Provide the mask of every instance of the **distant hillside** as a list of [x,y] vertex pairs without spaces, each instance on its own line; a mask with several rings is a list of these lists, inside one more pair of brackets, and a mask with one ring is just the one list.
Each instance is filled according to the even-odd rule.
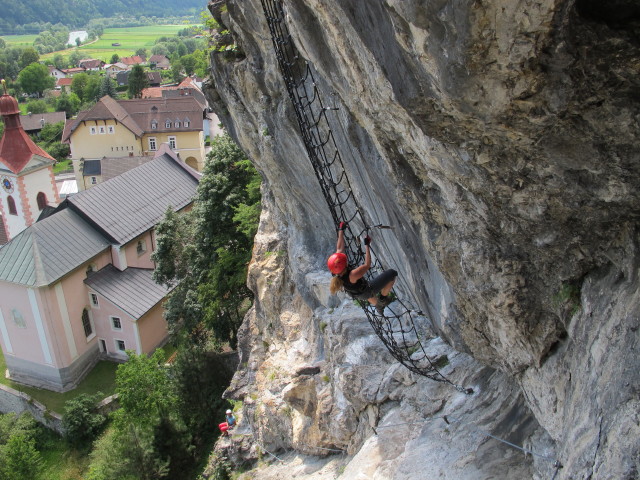
[[85,26],[90,19],[104,17],[112,17],[120,15],[137,17],[142,16],[150,17],[152,16],[161,17],[169,15],[173,16],[196,12],[206,8],[207,0],[58,0],[0,0],[0,33],[7,33],[12,32],[16,26],[29,24],[49,22],[53,24],[59,23],[72,28]]

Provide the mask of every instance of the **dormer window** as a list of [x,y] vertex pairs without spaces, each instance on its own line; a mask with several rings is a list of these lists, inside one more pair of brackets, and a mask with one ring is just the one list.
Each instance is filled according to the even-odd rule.
[[151,128],[152,130],[156,130],[158,125],[158,124],[157,120],[153,119],[155,120],[152,120],[151,124]]
[[184,127],[187,128],[189,127],[190,122],[191,121],[187,118],[186,117],[183,123]]
[[169,119],[168,118],[165,122],[165,128],[171,128],[171,120]]
[[180,120],[176,120],[175,123],[175,128],[180,128],[180,124],[181,124]]
[[157,112],[158,109],[155,105],[151,107],[151,111],[153,112]]

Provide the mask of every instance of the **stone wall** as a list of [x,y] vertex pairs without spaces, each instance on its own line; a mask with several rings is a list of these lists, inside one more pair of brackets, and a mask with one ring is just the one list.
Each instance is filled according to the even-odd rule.
[[1,384],[0,386],[0,413],[8,413],[12,412],[18,414],[27,411],[40,423],[53,430],[61,434],[63,433],[62,422],[62,416],[55,412],[50,411],[42,404],[38,402],[27,394]]

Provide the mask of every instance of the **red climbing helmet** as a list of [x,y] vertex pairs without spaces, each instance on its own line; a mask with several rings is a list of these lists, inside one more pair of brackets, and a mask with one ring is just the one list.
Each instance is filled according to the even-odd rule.
[[327,265],[330,271],[334,274],[338,274],[342,272],[346,268],[347,264],[347,256],[343,253],[338,252],[333,254],[328,258]]

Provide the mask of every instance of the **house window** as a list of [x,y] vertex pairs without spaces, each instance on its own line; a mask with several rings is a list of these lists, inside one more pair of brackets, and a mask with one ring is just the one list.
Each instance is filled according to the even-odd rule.
[[151,137],[147,140],[149,140],[149,150],[151,151],[155,151],[156,149],[156,139],[155,137]]
[[109,134],[113,134],[115,133],[115,129],[114,126],[110,125],[108,127],[108,132]]
[[106,130],[104,126],[100,126],[99,129],[99,133],[101,134],[105,134],[106,132]]
[[11,314],[13,318],[14,324],[19,328],[25,329],[26,327],[26,323],[23,316],[19,310],[15,309],[11,309]]
[[176,120],[175,125],[176,128],[180,128],[180,123],[182,123],[178,120]]
[[139,240],[137,243],[137,247],[136,245],[138,255],[139,255],[143,254],[146,250],[146,242],[142,241],[144,240]]
[[7,198],[8,208],[9,214],[13,215],[17,215],[17,210],[16,206],[15,201],[12,196],[8,196]]
[[176,137],[174,136],[169,136],[168,139],[169,145],[172,150],[174,150],[177,148],[176,143]]
[[171,120],[167,119],[165,122],[165,128],[169,129],[170,127],[171,129]]
[[93,176],[91,178],[91,183],[92,185],[96,185],[98,183],[97,181],[97,177]]
[[90,298],[92,307],[97,308],[99,307],[98,297],[97,294],[93,293],[90,293]]
[[116,339],[115,342],[116,347],[118,351],[125,352],[126,350],[126,346],[124,341]]
[[151,125],[151,129],[156,130],[158,125],[158,122],[156,120],[152,120]]
[[91,336],[93,334],[93,330],[88,310],[87,309],[83,309],[82,316],[82,323],[85,335],[87,337]]
[[90,133],[91,135],[95,135],[97,132],[97,130],[95,126],[91,126],[90,129]]
[[122,330],[122,326],[120,317],[117,317],[113,316],[115,317],[110,317],[111,319],[112,326],[113,330],[118,330],[118,331]]
[[184,120],[184,127],[187,128],[189,127],[190,121],[188,118]]

